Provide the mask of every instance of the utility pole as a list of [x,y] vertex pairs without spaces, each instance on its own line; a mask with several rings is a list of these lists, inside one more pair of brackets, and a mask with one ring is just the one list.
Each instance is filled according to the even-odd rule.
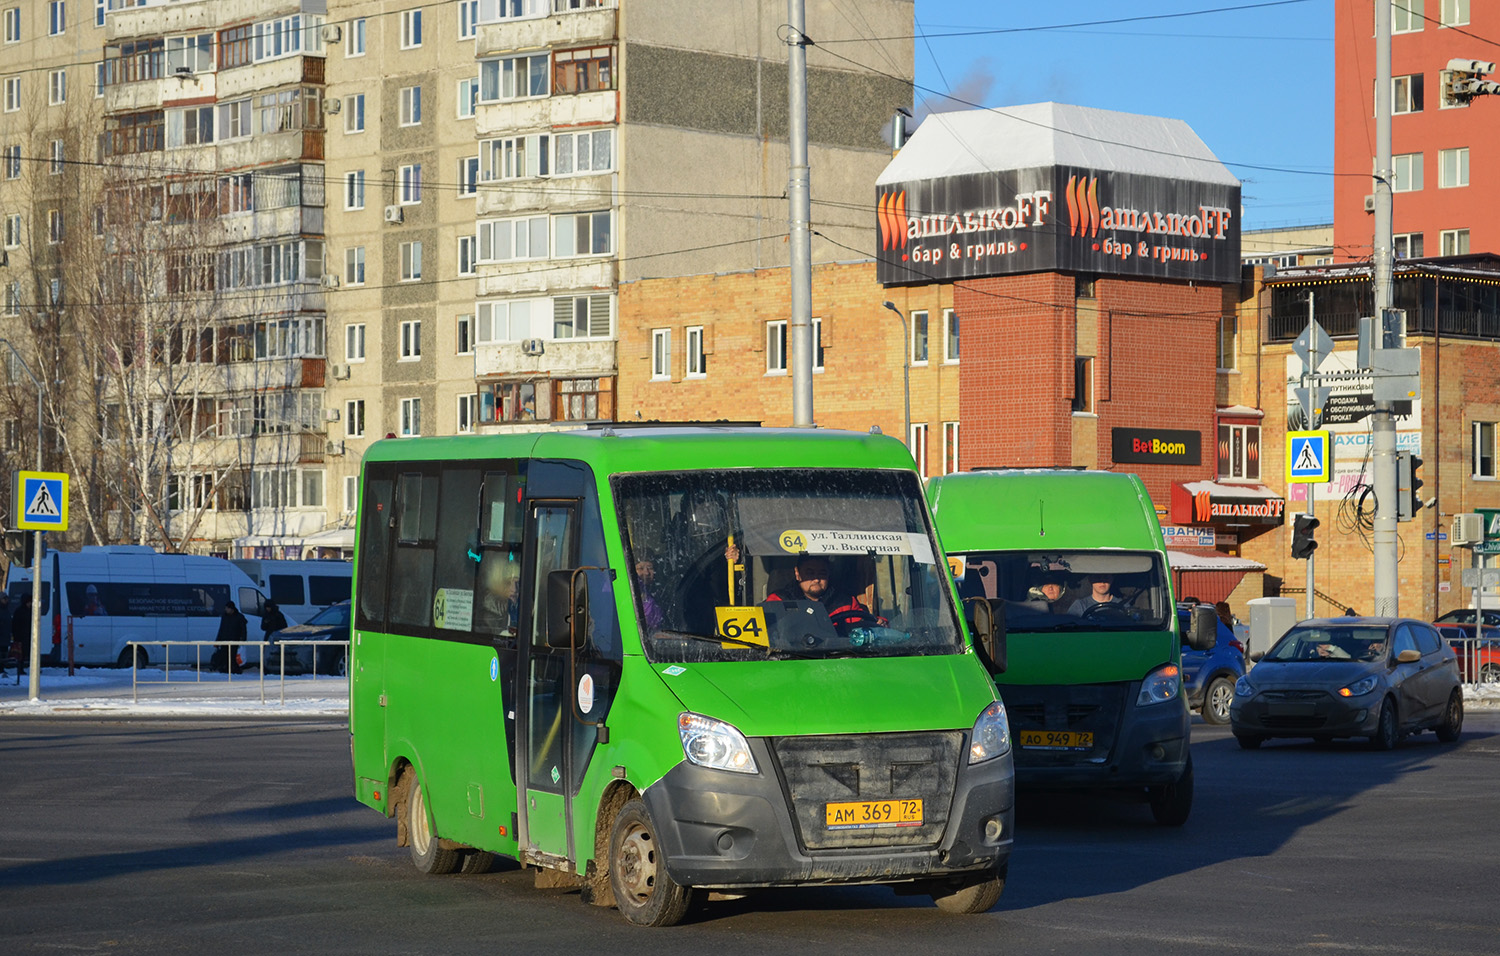
[[[1373,253],[1373,323],[1372,360],[1385,346],[1386,315],[1393,305],[1392,284],[1393,260],[1392,237],[1391,52],[1392,0],[1376,0],[1375,7],[1376,57],[1375,101],[1376,123],[1376,157]],[[1373,526],[1373,615],[1396,617],[1399,613],[1397,562],[1397,488],[1394,401],[1376,398],[1372,424],[1372,465],[1376,505]],[[1404,346],[1404,328],[1395,347]],[[1378,369],[1384,364],[1377,360],[1371,363]]]
[[[33,559],[31,587],[31,610],[28,670],[28,699],[36,702],[39,698],[41,595],[41,571],[43,547],[43,531],[34,530]],[[37,442],[34,466],[39,473],[43,467],[43,405],[44,391],[41,383],[13,345],[7,339],[0,339],[0,343],[9,350],[15,361],[31,380],[37,389]],[[25,506],[21,490],[21,484],[18,479],[15,484],[15,500],[13,505],[19,513]]]
[[793,396],[793,427],[814,428],[813,405],[813,341],[811,311],[810,189],[808,159],[806,51],[808,43],[805,34],[805,0],[788,0],[788,25],[789,161],[790,303],[789,338]]
[[[1307,360],[1309,402],[1305,410],[1308,414],[1305,427],[1311,431],[1322,423],[1312,421],[1313,406],[1322,404],[1314,399],[1318,392],[1317,376],[1321,357],[1318,350],[1318,341],[1315,314],[1315,294],[1309,289],[1308,296],[1308,331],[1309,352]],[[1306,558],[1305,579],[1305,619],[1314,618],[1315,580],[1315,552],[1310,552]],[[1315,484],[1303,484],[1306,494],[1304,514],[1315,520],[1309,524],[1312,529],[1317,527],[1315,512]]]

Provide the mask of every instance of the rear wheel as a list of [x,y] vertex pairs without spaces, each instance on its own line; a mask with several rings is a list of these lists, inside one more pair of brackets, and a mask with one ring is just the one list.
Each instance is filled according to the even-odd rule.
[[1157,823],[1166,826],[1182,826],[1190,815],[1193,799],[1193,771],[1190,757],[1182,774],[1175,782],[1161,786],[1149,788],[1150,805],[1153,816]]
[[1495,683],[1500,682],[1500,665],[1494,664],[1485,664],[1480,668],[1478,679],[1480,683]]
[[931,891],[932,898],[939,909],[946,913],[961,915],[977,914],[987,912],[999,901],[1005,886],[1005,875],[996,871],[990,875],[959,884],[947,884]]
[[1435,728],[1436,735],[1440,741],[1449,743],[1457,741],[1461,734],[1464,714],[1463,713],[1462,691],[1456,688],[1451,693],[1445,711],[1443,722]]
[[495,858],[495,853],[471,849],[462,852],[462,860],[459,870],[462,874],[469,875],[488,873],[492,868]]
[[1399,741],[1399,736],[1396,711],[1391,701],[1387,698],[1382,705],[1375,734],[1370,737],[1370,744],[1373,749],[1387,751],[1393,749]]
[[451,873],[461,864],[461,853],[456,850],[443,849],[434,831],[424,789],[414,773],[412,773],[406,802],[408,830],[411,857],[419,871],[431,875]]
[[1234,684],[1226,677],[1217,677],[1207,686],[1201,713],[1206,723],[1217,725],[1228,724],[1230,717],[1230,708],[1234,694]]
[[642,800],[632,799],[621,808],[612,827],[609,851],[609,868],[611,885],[619,911],[629,922],[646,926],[670,926],[682,921],[692,902],[692,889],[675,883],[667,872],[665,854],[656,839],[655,829],[646,806]]
[[1251,750],[1259,748],[1266,738],[1260,735],[1248,734],[1244,734],[1236,732],[1235,737],[1237,742],[1242,749]]
[[116,663],[122,667],[130,667],[132,663],[132,650],[134,650],[135,663],[136,667],[146,667],[149,662],[148,654],[144,648],[139,646],[132,648],[128,646],[121,651]]

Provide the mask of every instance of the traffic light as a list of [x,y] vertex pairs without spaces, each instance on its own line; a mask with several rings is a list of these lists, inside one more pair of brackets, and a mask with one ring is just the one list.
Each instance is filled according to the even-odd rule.
[[1397,452],[1397,511],[1398,521],[1410,521],[1423,504],[1419,491],[1424,483],[1420,476],[1419,471],[1423,461],[1421,457],[1414,455],[1409,452]]
[[29,567],[33,564],[35,533],[18,530],[4,531],[4,551],[13,566],[22,566]]
[[1296,559],[1309,559],[1318,546],[1318,542],[1314,539],[1314,533],[1320,524],[1320,520],[1313,515],[1305,514],[1299,514],[1294,517],[1294,530],[1291,548],[1291,556]]

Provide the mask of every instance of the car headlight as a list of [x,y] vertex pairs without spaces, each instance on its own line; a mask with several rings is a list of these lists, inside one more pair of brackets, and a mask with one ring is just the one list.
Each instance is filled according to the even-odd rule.
[[1180,691],[1181,679],[1180,669],[1177,665],[1169,663],[1154,669],[1144,680],[1137,699],[1137,705],[1141,706],[1169,701],[1177,697]]
[[686,712],[679,715],[679,733],[686,758],[694,764],[709,768],[749,774],[758,773],[758,768],[744,736],[737,728],[725,722],[695,713]]
[[1253,695],[1254,689],[1246,676],[1241,676],[1236,680],[1234,691],[1236,696],[1241,697],[1248,697]]
[[1003,703],[995,700],[980,714],[972,730],[969,763],[973,765],[1001,756],[1010,751],[1011,743],[1007,716]]
[[1377,676],[1371,675],[1338,690],[1338,695],[1342,697],[1357,697],[1371,692],[1377,684]]

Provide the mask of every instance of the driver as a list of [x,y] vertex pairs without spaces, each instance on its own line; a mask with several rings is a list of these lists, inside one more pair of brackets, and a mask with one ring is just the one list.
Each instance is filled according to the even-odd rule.
[[1094,574],[1089,577],[1091,593],[1073,602],[1068,611],[1071,616],[1083,616],[1096,606],[1103,604],[1111,604],[1118,605],[1124,602],[1113,590],[1113,574]]
[[[793,583],[768,595],[767,601],[816,601],[828,609],[829,616],[836,627],[872,621],[873,616],[866,606],[855,595],[836,592],[831,585],[831,566],[826,558],[818,555],[804,554],[799,557],[795,566]],[[877,617],[874,622],[884,624]]]

